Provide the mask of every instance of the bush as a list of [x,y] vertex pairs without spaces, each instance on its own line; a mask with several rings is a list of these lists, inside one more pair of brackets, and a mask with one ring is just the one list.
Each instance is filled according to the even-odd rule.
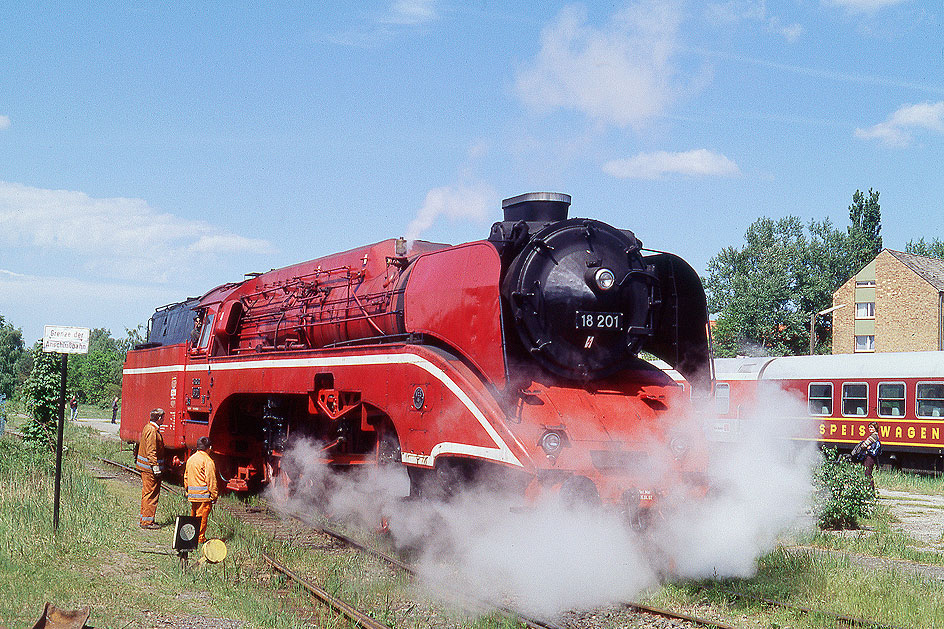
[[58,354],[42,352],[41,344],[37,343],[33,350],[33,367],[23,387],[23,396],[29,420],[23,428],[24,440],[35,443],[47,442],[52,444],[52,436],[57,424],[59,412],[59,401],[61,386],[61,360]]
[[817,490],[814,508],[820,529],[859,529],[859,519],[871,516],[876,502],[875,493],[861,465],[851,463],[834,448],[826,448],[823,453],[822,465],[813,473]]

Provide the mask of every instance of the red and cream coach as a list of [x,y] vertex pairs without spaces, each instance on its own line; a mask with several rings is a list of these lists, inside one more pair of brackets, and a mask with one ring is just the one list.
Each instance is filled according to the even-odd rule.
[[715,408],[722,418],[747,418],[763,400],[763,386],[774,385],[794,396],[806,411],[795,420],[810,424],[814,435],[821,443],[847,450],[866,437],[868,423],[876,420],[883,447],[883,460],[902,468],[936,471],[942,471],[944,464],[944,351],[926,352],[838,354],[834,355],[723,359],[715,359]]

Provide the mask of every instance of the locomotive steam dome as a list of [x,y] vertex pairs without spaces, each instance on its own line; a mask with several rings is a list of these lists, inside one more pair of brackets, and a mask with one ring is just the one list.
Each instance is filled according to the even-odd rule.
[[586,380],[603,377],[620,369],[629,357],[635,356],[646,337],[652,333],[652,314],[657,280],[640,255],[641,244],[633,234],[592,219],[566,219],[570,196],[552,193],[533,193],[506,200],[503,205],[506,223],[520,220],[535,226],[536,233],[529,235],[508,267],[502,286],[502,293],[509,303],[519,337],[525,349],[548,370],[568,378]]

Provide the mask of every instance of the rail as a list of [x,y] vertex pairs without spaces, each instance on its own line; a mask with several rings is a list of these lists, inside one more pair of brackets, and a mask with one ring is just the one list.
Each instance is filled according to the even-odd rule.
[[352,621],[364,629],[389,629],[387,626],[377,621],[345,602],[333,596],[325,590],[297,574],[262,551],[261,556],[264,561],[274,569],[287,577],[302,587],[312,595]]

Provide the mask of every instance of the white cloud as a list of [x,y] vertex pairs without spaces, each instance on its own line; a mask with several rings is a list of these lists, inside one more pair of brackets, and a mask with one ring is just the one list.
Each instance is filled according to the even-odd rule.
[[445,216],[453,220],[462,220],[466,219],[480,222],[486,219],[491,208],[495,207],[495,192],[488,186],[482,183],[465,186],[446,186],[433,189],[428,192],[423,205],[407,228],[405,238],[411,241],[416,239],[441,216]]
[[140,199],[120,198],[94,198],[77,191],[40,189],[14,183],[0,182],[0,242],[8,249],[15,247],[51,254],[59,253],[69,257],[71,263],[89,273],[105,278],[120,278],[153,281],[166,281],[168,277],[187,272],[210,257],[251,251],[261,253],[272,251],[272,246],[265,240],[244,238],[206,223],[159,212]]
[[737,176],[741,172],[736,163],[723,155],[703,149],[697,149],[688,151],[671,153],[664,151],[649,153],[641,153],[626,159],[610,161],[603,165],[604,172],[618,178],[657,179],[672,173],[693,176]]
[[372,14],[364,21],[344,31],[332,33],[316,33],[315,36],[328,43],[344,46],[368,48],[389,43],[400,33],[426,25],[439,19],[437,8],[437,0],[394,0],[386,9]]
[[791,43],[795,41],[804,33],[804,28],[799,24],[786,24],[777,16],[772,16],[768,14],[765,0],[730,0],[726,2],[712,3],[706,6],[705,15],[708,20],[727,29],[742,22],[748,22],[761,23],[768,31],[778,34]]
[[870,13],[885,7],[900,4],[906,0],[825,0],[825,3],[831,5],[843,8],[850,13]]
[[0,130],[8,129],[11,125],[11,120],[8,116],[4,115],[0,115]]
[[31,275],[0,269],[0,293],[3,297],[1,313],[10,324],[22,329],[26,343],[31,345],[35,340],[42,338],[44,325],[72,325],[82,327],[109,329],[115,338],[122,338],[125,330],[145,323],[157,307],[180,300],[186,296],[179,287],[134,284],[106,281],[95,281],[65,277]]
[[382,23],[408,26],[425,23],[438,19],[435,0],[396,0],[389,8],[387,13],[377,20]]
[[934,103],[923,103],[902,106],[885,121],[865,129],[859,128],[855,129],[855,136],[864,139],[877,139],[883,141],[887,146],[902,147],[909,145],[912,140],[911,130],[922,129],[938,133],[944,133],[944,100]]
[[662,114],[677,95],[678,88],[673,85],[676,69],[673,59],[677,46],[680,12],[672,5],[655,1],[645,1],[629,7],[613,15],[605,26],[598,28],[588,24],[586,12],[581,6],[570,6],[563,9],[554,22],[543,29],[540,50],[536,58],[518,72],[515,88],[520,100],[539,111],[549,111],[559,108],[576,110],[596,120],[621,127],[640,125],[649,118]]

